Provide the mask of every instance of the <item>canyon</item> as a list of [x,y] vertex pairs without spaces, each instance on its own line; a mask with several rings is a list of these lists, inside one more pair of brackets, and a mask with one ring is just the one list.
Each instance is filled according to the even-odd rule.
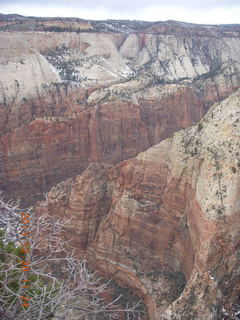
[[[0,34],[1,45],[0,72],[0,170],[1,188],[13,198],[20,197],[25,205],[29,205],[42,198],[44,193],[57,183],[77,175],[85,169],[92,162],[103,162],[113,164],[135,156],[140,152],[168,137],[177,130],[188,127],[201,119],[211,105],[222,100],[240,86],[239,28],[235,28],[227,33],[223,27],[207,27],[177,23],[155,24],[154,31],[142,27],[140,31],[104,32],[64,32],[4,30]],[[31,188],[32,194],[27,193]]]
[[86,255],[93,266],[133,290],[143,298],[147,306],[149,319],[175,320],[235,319],[240,305],[239,257],[240,207],[239,171],[240,165],[239,149],[240,143],[240,25],[196,25],[172,21],[151,23],[140,21],[89,21],[71,18],[53,19],[0,15],[0,189],[13,199],[21,198],[23,207],[32,205],[46,197],[46,201],[36,203],[36,211],[72,219],[66,230],[66,236],[79,255]]
[[239,156],[240,136],[239,116],[240,104],[240,90],[219,104],[215,104],[198,124],[190,128],[180,131],[132,159],[126,160],[115,166],[103,164],[92,164],[80,175],[59,184],[48,193],[47,202],[38,204],[37,210],[40,214],[46,212],[57,217],[71,218],[66,234],[71,243],[72,248],[78,248],[80,254],[87,254],[91,262],[101,270],[142,293],[148,307],[149,319],[235,319],[238,309],[240,283],[239,279],[240,217],[240,160]]

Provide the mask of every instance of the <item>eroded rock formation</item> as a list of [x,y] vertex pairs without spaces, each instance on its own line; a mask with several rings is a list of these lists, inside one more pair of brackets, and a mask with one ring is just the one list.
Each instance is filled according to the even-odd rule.
[[37,206],[38,213],[45,209],[51,215],[61,216],[72,219],[66,234],[72,240],[71,245],[81,253],[87,254],[94,265],[128,285],[141,291],[148,306],[150,319],[207,320],[235,314],[239,298],[240,283],[239,279],[240,221],[240,158],[239,154],[240,138],[240,90],[219,104],[215,104],[201,121],[194,126],[176,133],[169,138],[131,159],[114,166],[103,164],[92,164],[80,175],[56,186],[48,193],[48,201]]
[[[86,21],[79,19],[51,19],[0,15],[0,186],[10,197],[22,199],[24,205],[31,204],[57,183],[61,182],[49,192],[47,202],[37,205],[39,214],[43,210],[54,216],[72,217],[66,235],[80,255],[84,253],[95,267],[112,276],[144,297],[150,320],[202,320],[233,316],[239,306],[239,225],[240,201],[239,182],[240,159],[239,155],[240,133],[239,129],[240,95],[239,90],[223,102],[210,107],[226,98],[240,87],[240,30],[238,25],[218,26],[201,26],[170,21],[153,23],[130,21]],[[208,110],[207,115],[196,125],[192,126],[204,116]]]
[[[90,162],[100,162],[115,163],[134,156],[141,151],[158,142],[180,128],[190,126],[196,119],[200,119],[203,113],[203,103],[188,90],[180,87],[170,95],[154,101],[144,100],[141,105],[126,101],[118,101],[108,102],[94,108],[83,108],[75,114],[67,114],[71,107],[77,109],[76,105],[68,105],[72,102],[64,97],[68,109],[64,116],[46,117],[38,118],[25,125],[21,126],[2,136],[0,145],[2,165],[1,178],[1,183],[7,193],[28,199],[28,203],[41,196],[43,190],[47,190],[55,184],[67,178],[75,176],[86,168]],[[58,101],[55,112],[63,105]],[[29,187],[32,191],[32,196],[28,193]],[[64,103],[62,98],[61,103]]]
[[22,197],[24,205],[32,203],[58,182],[75,176],[85,169],[91,162],[103,162],[112,164],[135,156],[140,152],[168,137],[177,130],[188,127],[200,119],[212,104],[222,100],[239,87],[240,81],[239,30],[238,26],[201,26],[172,22],[161,23],[125,22],[120,26],[117,21],[101,22],[91,22],[75,19],[45,19],[4,16],[0,17],[2,24],[0,35],[1,46],[0,59],[0,169],[1,188],[12,197]]

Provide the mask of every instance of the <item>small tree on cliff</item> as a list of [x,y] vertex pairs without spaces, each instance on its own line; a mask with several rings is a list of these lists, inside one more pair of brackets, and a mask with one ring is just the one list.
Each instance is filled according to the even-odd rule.
[[106,319],[118,319],[121,314],[126,314],[127,319],[138,319],[141,312],[138,304],[121,309],[117,303],[119,297],[108,304],[104,296],[108,289],[108,283],[103,283],[96,273],[90,272],[87,266],[86,260],[78,260],[73,253],[67,252],[63,234],[66,221],[58,220],[46,215],[38,216],[32,211],[21,210],[18,202],[6,201],[0,193],[0,219],[1,227],[0,238],[0,319],[22,320],[59,319]]

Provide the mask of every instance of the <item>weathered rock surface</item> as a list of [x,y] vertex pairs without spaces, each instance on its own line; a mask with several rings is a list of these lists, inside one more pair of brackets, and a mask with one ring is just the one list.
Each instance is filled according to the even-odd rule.
[[[40,32],[36,33],[30,32],[1,32],[1,41],[3,45],[1,61],[1,76],[0,80],[2,84],[1,103],[14,101],[36,95],[36,90],[40,91],[51,83],[63,81],[77,84],[81,86],[87,86],[95,82],[110,86],[116,83],[124,83],[135,79],[136,90],[154,83],[172,83],[184,81],[186,82],[203,78],[213,79],[217,87],[227,86],[235,89],[239,84],[239,51],[240,41],[239,36],[219,37],[211,36],[201,37],[194,34],[190,37],[185,35],[163,34],[122,34],[76,33],[72,32],[64,33]],[[50,64],[46,64],[45,56]]]
[[[23,126],[18,127],[0,138],[0,149],[2,169],[0,173],[1,185],[9,195],[16,197],[20,195],[26,203],[30,203],[37,198],[41,198],[42,192],[47,190],[55,184],[70,177],[74,177],[81,172],[92,162],[99,162],[116,163],[131,157],[162,140],[178,129],[189,126],[203,115],[204,111],[202,102],[189,90],[179,87],[170,95],[157,100],[142,100],[141,105],[126,101],[119,101],[107,102],[99,106],[86,108],[77,105],[72,94],[72,106],[71,101],[67,96],[62,95],[55,104],[55,113],[59,112],[63,105],[69,107],[62,116],[40,117]],[[42,98],[39,102],[39,112],[44,111],[44,107],[50,113],[49,107]],[[32,195],[28,195],[31,188]]]
[[240,283],[239,279],[240,221],[240,156],[239,152],[240,140],[240,90],[219,104],[215,104],[198,124],[175,134],[132,159],[124,161],[116,166],[101,164],[92,164],[80,175],[56,186],[48,193],[48,201],[38,205],[37,211],[46,210],[49,214],[73,219],[67,231],[67,236],[72,239],[72,246],[78,249],[79,254],[86,253],[97,267],[121,280],[126,284],[141,291],[148,305],[150,319],[204,320],[209,319],[233,319],[239,305],[239,297]]
[[238,311],[240,292],[239,272],[240,196],[240,150],[240,91],[210,109],[207,114],[197,125],[174,134],[179,129],[188,128],[202,118],[212,104],[223,100],[240,87],[240,30],[238,25],[226,26],[200,26],[170,21],[153,23],[131,21],[86,21],[78,19],[50,19],[0,15],[0,186],[11,198],[21,197],[25,205],[32,203],[55,184],[61,182],[49,192],[47,202],[38,205],[37,211],[46,210],[49,214],[73,218],[65,236],[72,239],[71,246],[77,248],[79,255],[86,254],[93,265],[140,293],[146,301],[150,319],[179,320],[234,319],[234,313]]
[[[92,162],[103,162],[112,164],[129,158],[170,136],[173,132],[191,125],[200,119],[214,102],[220,102],[240,86],[240,32],[238,26],[202,26],[173,22],[160,23],[124,22],[120,26],[118,21],[98,22],[75,19],[57,19],[31,18],[2,15],[0,19],[3,23],[0,34],[1,49],[0,58],[0,187],[12,197],[22,197],[24,204],[30,204],[58,182],[76,176]],[[32,196],[28,195],[31,188]]]
[[0,86],[0,103],[4,105],[14,105],[15,102],[32,96],[36,96],[39,92],[43,91],[43,84],[50,83],[59,82],[61,78],[56,72],[54,72],[46,59],[22,37],[15,33],[13,34],[1,33],[1,46],[0,63],[1,67]]

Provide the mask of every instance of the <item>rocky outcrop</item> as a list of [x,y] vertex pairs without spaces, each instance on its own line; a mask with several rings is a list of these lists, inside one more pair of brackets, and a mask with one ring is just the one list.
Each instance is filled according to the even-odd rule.
[[[201,79],[211,79],[216,87],[226,86],[232,88],[239,87],[239,49],[240,43],[239,36],[219,37],[211,35],[203,37],[194,34],[190,37],[185,35],[166,34],[122,34],[76,33],[72,32],[64,33],[41,32],[35,33],[13,32],[1,32],[1,41],[4,47],[1,53],[1,76],[0,80],[2,83],[1,102],[9,102],[36,95],[36,90],[40,91],[52,83],[64,81],[82,87],[91,85],[95,82],[109,86],[116,84],[124,84],[130,81],[131,91],[133,90],[133,79],[135,90],[138,90],[154,83],[173,83],[180,82],[184,84]],[[196,87],[202,83],[198,81]]]
[[[37,205],[38,212],[46,211],[52,215],[72,218],[66,232],[72,247],[77,249],[79,255],[86,254],[93,266],[133,289],[145,299],[150,319],[179,320],[233,319],[239,305],[239,246],[239,181],[240,160],[239,155],[239,133],[240,92],[238,91],[220,104],[216,104],[208,111],[210,106],[226,98],[240,86],[240,31],[238,25],[218,26],[200,26],[170,21],[153,23],[130,21],[86,21],[78,19],[51,19],[0,15],[0,187],[12,198],[22,197],[23,205],[31,204],[57,183],[61,182],[48,193],[47,202]],[[207,115],[195,126],[188,128],[201,119],[208,110]]]
[[29,97],[33,97],[43,91],[43,84],[50,83],[59,82],[60,78],[58,74],[54,72],[46,59],[22,37],[19,37],[18,34],[13,34],[1,33],[1,48],[0,63],[1,67],[0,88],[0,102],[3,106],[14,105],[15,101],[20,101]]
[[[0,33],[2,48],[0,54],[0,180],[0,187],[12,197],[22,197],[24,205],[31,204],[58,182],[75,176],[81,172],[92,162],[103,162],[111,164],[136,156],[140,152],[168,137],[177,130],[188,127],[200,119],[214,102],[220,102],[240,86],[240,43],[238,26],[201,26],[172,22],[161,23],[123,22],[121,29],[118,21],[90,22],[74,19],[37,19],[18,16],[0,16],[1,22],[10,22],[11,26],[3,26]],[[28,23],[35,31],[21,32]],[[27,194],[30,187],[33,195]]]
[[[54,106],[54,112],[59,115],[63,106],[67,106],[66,111],[60,116],[52,116],[49,104],[45,103],[47,99],[41,99],[35,107],[36,112],[48,112],[51,116],[40,117],[22,126],[16,128],[0,138],[1,159],[4,170],[0,171],[1,185],[8,194],[15,198],[20,196],[26,205],[41,197],[44,191],[49,190],[54,184],[75,176],[81,172],[92,162],[104,162],[113,164],[134,156],[152,145],[165,138],[178,129],[189,126],[203,115],[204,111],[202,102],[189,90],[180,87],[174,89],[171,95],[154,100],[141,100],[141,104],[135,104],[128,101],[118,101],[108,102],[98,106],[87,108],[78,104],[74,95],[68,100],[68,95],[60,94]],[[19,118],[12,117],[12,124],[16,125]],[[26,115],[32,118],[31,109]],[[30,187],[32,194],[28,194]]]
[[92,164],[78,177],[59,184],[49,192],[47,202],[39,204],[37,209],[40,214],[43,209],[52,215],[61,216],[72,219],[66,233],[67,237],[72,240],[71,245],[81,253],[87,254],[94,265],[128,285],[141,291],[146,300],[150,319],[177,319],[181,320],[192,319],[198,320],[226,318],[232,320],[239,304],[239,256],[240,244],[239,240],[240,212],[239,192],[240,174],[240,159],[239,155],[240,137],[239,113],[240,109],[240,90],[219,104],[215,104],[198,124],[175,134],[132,159],[124,161],[116,166],[100,164]]

